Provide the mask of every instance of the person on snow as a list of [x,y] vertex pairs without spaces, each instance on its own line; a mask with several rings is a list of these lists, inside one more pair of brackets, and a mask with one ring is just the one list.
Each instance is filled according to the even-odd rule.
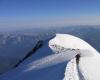
[[80,54],[77,54],[76,57],[76,63],[79,64],[80,58]]

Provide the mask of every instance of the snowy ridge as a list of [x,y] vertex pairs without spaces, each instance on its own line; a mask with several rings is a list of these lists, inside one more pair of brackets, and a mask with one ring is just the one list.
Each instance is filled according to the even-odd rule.
[[68,63],[66,67],[65,76],[63,80],[79,80],[78,71],[77,70],[76,59],[75,58],[73,59]]
[[[56,34],[56,37],[49,41],[49,45],[51,49],[55,51],[56,50],[53,46],[53,49],[51,45],[55,45],[55,44],[63,47],[69,49],[67,48],[74,49],[78,49],[88,51],[90,51],[90,55],[95,55],[99,53],[91,46],[86,42],[83,40],[74,36],[67,34]],[[83,56],[84,56],[84,52],[83,54],[80,55]],[[87,55],[86,54],[86,56],[87,56]]]
[[[55,52],[63,52],[58,50],[63,50],[55,47],[57,46],[64,47],[64,48],[72,50],[74,49],[75,50],[79,49],[80,53],[79,51],[81,57],[79,62],[80,62],[78,67],[77,65],[77,70],[76,69],[75,62],[72,64],[70,61],[66,68],[67,70],[65,73],[65,77],[64,80],[69,80],[71,79],[67,79],[71,77],[72,78],[71,80],[76,80],[80,79],[83,80],[83,78],[86,80],[100,80],[100,75],[99,77],[100,72],[99,67],[100,69],[100,65],[98,64],[100,61],[100,55],[98,51],[97,51],[90,45],[86,42],[81,39],[71,35],[65,34],[57,34],[56,37],[51,40],[50,39],[49,45],[51,49]],[[75,54],[73,59],[72,58],[71,56],[70,59],[70,60],[74,61],[73,60],[75,58]],[[74,73],[75,76],[73,76],[77,78],[73,78],[72,77]],[[73,73],[70,71],[76,71],[74,72]],[[77,71],[78,72],[79,75],[77,75]],[[70,74],[71,72],[72,74],[70,77]],[[69,55],[72,56],[73,56],[73,54]],[[72,66],[72,65],[74,65],[73,69]],[[76,54],[78,53],[76,50]],[[69,67],[70,65],[70,69],[68,69]],[[76,77],[80,76],[79,77],[79,78]],[[68,74],[67,72],[68,71]]]
[[[84,41],[78,38],[71,35],[63,34],[58,34],[52,39],[51,39],[45,43],[45,45],[37,51],[36,52],[36,53],[29,58],[27,59],[15,69],[12,70],[0,76],[0,80],[33,80],[100,80],[100,75],[99,77],[100,72],[99,67],[100,69],[100,65],[98,64],[100,61],[100,55],[94,48]],[[78,65],[76,62],[76,58],[75,56],[80,53],[80,60]]]

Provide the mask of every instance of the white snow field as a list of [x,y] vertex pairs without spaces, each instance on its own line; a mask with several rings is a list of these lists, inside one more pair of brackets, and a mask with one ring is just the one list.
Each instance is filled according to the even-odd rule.
[[[41,48],[33,55],[27,59],[16,68],[11,70],[0,76],[0,80],[100,80],[100,69],[99,71],[100,66],[99,61],[100,63],[100,56],[99,52],[98,52],[86,42],[81,39],[78,38],[71,35],[65,34],[57,34],[54,38],[49,40],[45,41],[44,46]],[[75,56],[78,54],[80,54],[81,55],[79,63],[79,65],[76,64],[76,60]]]

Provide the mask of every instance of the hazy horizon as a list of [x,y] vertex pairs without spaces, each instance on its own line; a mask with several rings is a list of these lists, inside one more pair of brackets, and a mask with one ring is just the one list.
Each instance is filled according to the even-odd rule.
[[26,28],[43,27],[50,27],[59,26],[57,27],[72,25],[100,25],[100,4],[99,6],[100,1],[94,0],[83,0],[85,1],[79,0],[0,0],[0,29],[21,29]]

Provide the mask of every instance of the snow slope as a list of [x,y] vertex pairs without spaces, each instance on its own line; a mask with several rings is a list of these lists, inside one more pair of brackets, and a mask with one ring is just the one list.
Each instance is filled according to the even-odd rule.
[[[0,32],[0,74],[1,74],[11,69],[14,65],[18,63],[19,61],[20,60],[28,54],[26,53],[28,53],[35,47],[36,43],[40,40],[44,40],[49,38],[50,36],[51,38],[51,34],[47,33],[44,32],[44,33],[27,32],[23,33],[25,32],[20,33],[14,32],[16,33],[5,33],[1,34]],[[3,60],[3,64],[2,62]]]
[[100,55],[96,55],[98,56],[89,57],[85,57],[81,58],[79,66],[80,70],[83,75],[85,79],[86,80],[100,80],[100,63],[99,65],[100,59]]
[[[80,51],[79,53],[80,53],[81,56],[80,63],[78,67],[79,68],[79,71],[81,73],[81,75],[83,75],[85,80],[100,80],[100,77],[99,74],[100,74],[100,71],[99,68],[100,68],[99,62],[100,62],[100,54],[92,47],[89,44],[84,41],[71,35],[66,35],[66,34],[63,34],[63,35],[62,34],[57,34],[55,38],[50,41],[50,46],[54,51],[57,51],[54,45],[57,45],[58,46],[59,45],[59,46],[63,46],[64,48],[79,49]],[[68,79],[69,76],[69,73],[68,73],[69,71],[68,72],[65,72],[65,77],[64,80],[70,80],[70,79]],[[79,80],[75,78],[75,79],[73,78],[73,80]],[[71,69],[69,70],[72,71],[71,65],[70,67]],[[75,68],[75,65],[74,65],[73,69]],[[73,70],[74,71],[77,72],[77,71],[75,71],[77,69]],[[74,74],[74,78],[76,74],[74,74],[74,72],[73,73]],[[71,63],[71,61],[69,63]],[[81,78],[82,79],[82,77]],[[78,53],[78,52],[77,52]],[[75,63],[74,63],[75,64]],[[67,69],[67,68],[66,68]],[[71,74],[72,75],[72,74]],[[80,76],[79,76],[80,77]],[[67,77],[67,78],[66,77]]]
[[[0,76],[0,80],[81,80],[79,79],[83,80],[82,76],[83,78],[84,76],[84,80],[100,80],[100,75],[99,77],[100,71],[99,69],[100,65],[98,64],[100,61],[100,56],[98,52],[92,47],[89,44],[82,40],[78,38],[71,35],[65,34],[57,34],[54,38],[49,40],[45,41],[44,46],[41,48],[33,55],[26,60],[15,69],[13,69],[4,74]],[[79,52],[81,56],[81,58],[79,64],[79,66],[77,66],[75,57]],[[79,49],[80,50],[77,50],[75,49]]]

